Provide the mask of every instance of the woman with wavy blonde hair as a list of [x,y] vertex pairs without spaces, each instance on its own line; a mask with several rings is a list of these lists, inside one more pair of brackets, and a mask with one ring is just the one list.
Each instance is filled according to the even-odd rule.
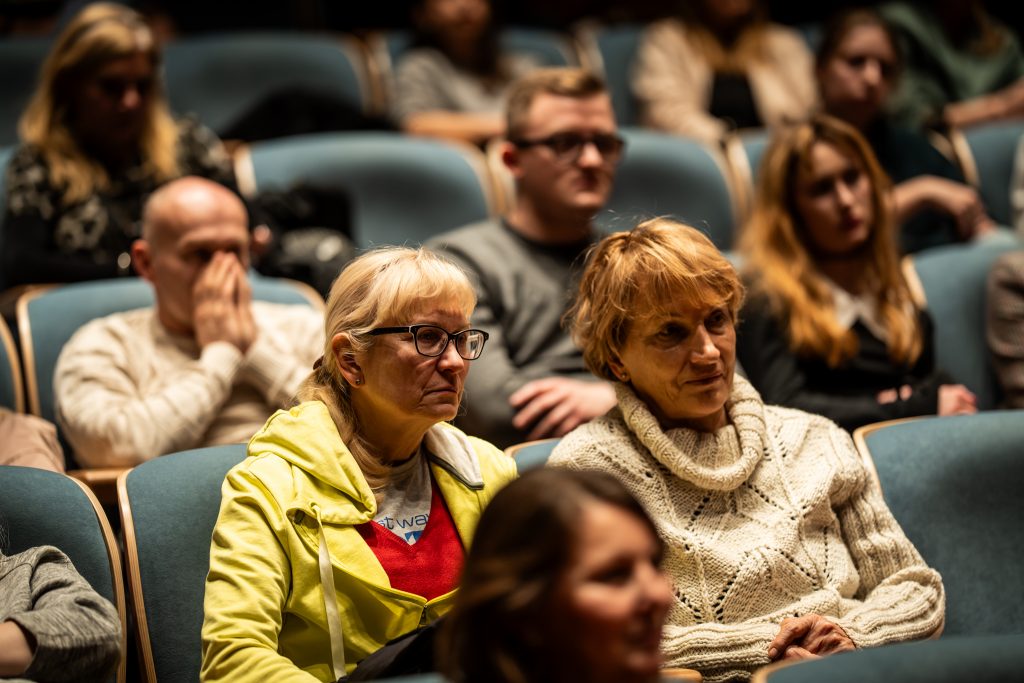
[[901,270],[895,240],[888,180],[863,137],[852,127],[832,117],[819,116],[779,133],[765,154],[759,178],[754,212],[740,241],[750,293],[738,342],[739,361],[765,401],[823,414],[848,429],[876,421],[914,415],[974,412],[974,394],[935,368],[930,317],[916,305]]
[[216,137],[193,120],[174,121],[167,108],[160,75],[161,53],[153,35],[140,14],[122,5],[98,2],[79,11],[56,40],[41,69],[37,87],[18,125],[22,141],[7,170],[7,215],[4,222],[3,270],[7,285],[35,282],[77,281],[130,274],[129,244],[138,236],[137,224],[145,198],[160,184],[183,175],[198,175],[234,186],[230,161]]

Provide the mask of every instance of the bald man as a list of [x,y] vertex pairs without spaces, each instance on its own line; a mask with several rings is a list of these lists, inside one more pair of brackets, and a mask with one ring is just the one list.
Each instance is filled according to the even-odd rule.
[[247,276],[249,247],[246,210],[237,196],[218,184],[193,176],[173,181],[152,194],[144,209],[142,237],[131,246],[134,269],[153,286],[156,306],[99,318],[80,329],[62,350],[54,376],[58,420],[81,465],[88,467],[129,466],[167,453],[204,446],[247,441],[275,410],[287,406],[323,348],[323,315],[310,307],[253,302]]

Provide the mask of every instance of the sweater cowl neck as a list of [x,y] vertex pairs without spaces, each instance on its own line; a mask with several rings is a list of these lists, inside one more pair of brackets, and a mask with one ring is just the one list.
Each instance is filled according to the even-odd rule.
[[703,432],[686,428],[663,429],[646,404],[626,384],[616,384],[619,406],[626,424],[657,461],[677,476],[699,487],[716,491],[731,491],[748,479],[761,459],[767,446],[766,440],[763,404],[756,390],[743,377],[735,376],[731,395],[726,404],[727,424],[714,432]]

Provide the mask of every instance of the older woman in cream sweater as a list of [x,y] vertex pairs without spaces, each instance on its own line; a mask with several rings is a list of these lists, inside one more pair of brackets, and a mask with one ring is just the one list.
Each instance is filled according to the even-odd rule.
[[655,219],[604,239],[592,254],[581,281],[579,297],[572,310],[573,333],[592,372],[616,383],[618,407],[567,435],[552,454],[551,464],[572,468],[606,470],[619,477],[650,512],[666,545],[665,569],[675,580],[675,595],[661,645],[668,665],[700,669],[707,682],[747,679],[752,670],[773,660],[811,658],[851,649],[931,636],[942,630],[945,596],[939,574],[927,566],[895,521],[859,459],[848,434],[827,419],[796,410],[765,405],[747,380],[735,376],[735,325],[744,290],[733,268],[700,232],[667,219]]

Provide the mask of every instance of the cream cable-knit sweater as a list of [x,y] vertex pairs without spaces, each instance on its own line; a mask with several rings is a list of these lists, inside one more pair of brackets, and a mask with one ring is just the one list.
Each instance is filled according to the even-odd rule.
[[765,405],[748,381],[736,376],[727,411],[730,423],[713,434],[678,428],[665,432],[643,402],[627,386],[617,385],[619,407],[565,436],[552,455],[550,464],[578,469],[607,470],[621,479],[651,514],[667,546],[664,567],[674,581],[676,598],[669,615],[662,643],[667,665],[700,669],[708,683],[749,678],[752,670],[769,662],[767,649],[783,618],[814,613],[826,616],[842,627],[859,648],[926,637],[940,631],[944,617],[944,594],[940,575],[925,564],[871,484],[848,434],[824,418],[795,410]]

